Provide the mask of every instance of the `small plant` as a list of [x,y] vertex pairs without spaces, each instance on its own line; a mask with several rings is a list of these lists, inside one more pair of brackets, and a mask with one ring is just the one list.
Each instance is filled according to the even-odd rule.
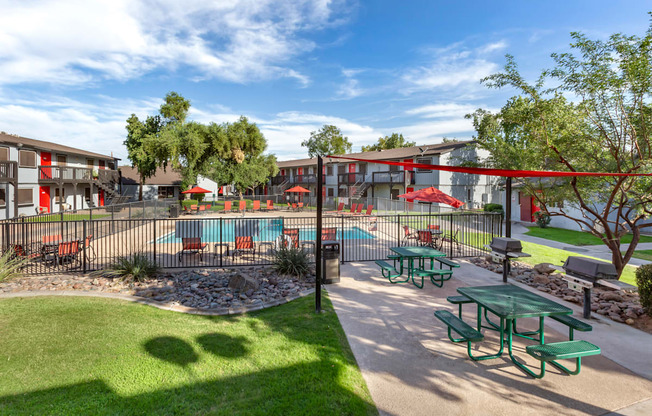
[[117,261],[109,267],[109,269],[101,272],[101,274],[105,275],[121,277],[123,280],[130,281],[135,281],[139,282],[154,276],[159,270],[158,265],[146,255],[140,253],[132,256],[119,257]]
[[549,225],[551,221],[551,216],[546,213],[542,211],[538,211],[534,213],[535,220],[537,225],[541,228],[545,228]]
[[652,317],[652,264],[646,264],[639,267],[636,271],[636,280],[641,304],[645,309],[648,315]]
[[501,214],[501,221],[504,217],[504,210],[502,204],[489,203],[484,206],[483,210],[486,212],[497,213]]
[[310,266],[308,254],[299,248],[291,247],[283,247],[276,251],[273,260],[274,268],[278,273],[283,274],[291,275],[299,277],[303,277],[310,272]]
[[8,281],[14,278],[20,277],[22,275],[21,270],[24,266],[27,260],[16,256],[14,250],[7,250],[0,258],[0,282]]

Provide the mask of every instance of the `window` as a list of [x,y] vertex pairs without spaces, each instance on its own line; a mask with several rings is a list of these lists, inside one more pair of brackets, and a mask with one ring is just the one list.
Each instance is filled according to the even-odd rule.
[[94,159],[87,159],[87,167],[91,169],[95,168],[94,167]]
[[19,150],[19,167],[21,167],[36,168],[36,153],[35,151],[27,150]]
[[338,174],[345,174],[346,172],[346,165],[342,164],[339,164],[338,167]]
[[33,205],[33,190],[30,188],[19,188],[17,192],[18,198],[18,204],[21,205]]
[[67,157],[64,155],[57,155],[57,165],[60,166],[66,166],[67,164]]
[[158,199],[174,198],[174,193],[175,190],[173,186],[159,186],[158,189]]
[[327,165],[326,170],[328,176],[332,176],[333,174],[333,168],[332,166],[328,166]]
[[399,170],[399,167],[395,165],[390,165],[389,167],[389,171],[391,172],[395,172]]
[[[431,159],[429,158],[418,158],[416,163],[423,164],[429,164],[431,163]],[[428,169],[419,168],[418,167],[417,172],[430,172],[430,170]]]
[[[61,189],[57,187],[56,189],[55,187],[55,198],[54,202],[57,203],[65,203],[65,189]],[[61,197],[60,194],[60,190],[61,192]]]
[[334,189],[332,188],[327,188],[327,196],[329,197],[333,197],[334,195]]
[[472,201],[472,191],[469,187],[469,189],[467,189],[467,201],[470,202]]
[[5,207],[6,205],[6,196],[5,191],[4,189],[0,189],[0,207]]
[[9,148],[5,147],[0,147],[0,161],[9,161]]

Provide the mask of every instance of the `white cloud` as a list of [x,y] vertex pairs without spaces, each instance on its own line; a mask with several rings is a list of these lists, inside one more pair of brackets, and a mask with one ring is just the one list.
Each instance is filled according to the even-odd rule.
[[425,118],[434,118],[457,117],[463,117],[467,114],[475,111],[476,107],[472,105],[468,104],[444,103],[439,104],[435,104],[418,107],[405,111],[405,114],[410,115],[416,115]]
[[304,87],[309,81],[307,76],[289,67],[293,58],[314,48],[316,44],[305,38],[307,34],[341,22],[332,10],[340,4],[326,0],[306,0],[290,2],[279,0],[200,0],[179,2],[175,0],[154,1],[148,0],[61,0],[55,1],[39,0],[20,2],[0,0],[0,84],[39,82],[73,85],[104,79],[127,80],[157,69],[175,70],[180,67],[192,67],[196,80],[215,78],[241,83],[273,78],[287,77],[297,79]]
[[496,51],[503,50],[508,46],[507,42],[503,40],[494,43],[490,43],[479,48],[478,48],[477,52],[481,54],[488,54]]

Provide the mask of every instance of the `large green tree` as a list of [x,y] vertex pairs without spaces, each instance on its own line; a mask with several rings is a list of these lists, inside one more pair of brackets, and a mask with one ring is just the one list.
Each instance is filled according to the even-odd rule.
[[157,158],[152,154],[146,151],[144,145],[147,137],[156,136],[160,130],[161,126],[161,121],[160,116],[148,116],[145,121],[140,121],[136,115],[132,114],[127,120],[126,131],[127,129],[127,137],[123,144],[126,146],[131,164],[138,171],[140,184],[139,191],[139,200],[143,199],[143,186],[147,179],[154,175],[158,166]]
[[350,153],[352,149],[352,144],[349,142],[348,137],[343,136],[339,128],[333,125],[324,125],[320,130],[311,132],[310,138],[302,142],[301,146],[308,148],[308,153],[310,158],[320,155],[322,156],[332,154],[334,155]]
[[[477,133],[477,145],[491,152],[490,164],[497,167],[517,169],[627,173],[652,173],[652,144],[650,140],[652,129],[652,24],[644,37],[615,34],[605,41],[591,40],[579,33],[572,33],[572,52],[552,55],[556,65],[550,70],[544,71],[535,83],[528,83],[519,72],[514,59],[508,55],[504,72],[489,76],[482,81],[491,88],[513,87],[520,95],[512,98],[497,114],[478,109],[472,116]],[[647,220],[652,213],[652,180],[648,177],[571,177],[565,178],[523,179],[524,187],[535,199],[544,212],[573,220],[583,229],[599,237],[612,252],[612,261],[620,274],[631,257],[640,239],[641,231],[652,226]],[[632,233],[632,241],[627,250],[621,253],[620,240],[625,233]]]
[[415,146],[417,142],[410,141],[406,141],[402,134],[396,133],[392,133],[390,136],[380,137],[377,143],[367,146],[362,146],[362,152],[378,151],[382,150]]

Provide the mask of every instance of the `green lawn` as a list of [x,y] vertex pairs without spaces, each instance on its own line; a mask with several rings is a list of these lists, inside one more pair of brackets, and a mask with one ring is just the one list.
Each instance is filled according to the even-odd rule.
[[[61,214],[46,214],[48,215],[43,215],[26,218],[24,222],[42,222],[61,221]],[[63,221],[73,221],[90,220],[90,214],[63,214]],[[108,214],[93,214],[92,218],[97,219],[109,217],[112,215]]]
[[97,415],[170,414],[215,415],[290,415],[295,414],[372,415],[377,413],[337,318],[327,297],[323,301],[325,312],[319,315],[314,313],[314,298],[310,296],[281,306],[245,315],[230,317],[203,317],[160,310],[151,307],[109,299],[58,297],[0,299],[0,375],[0,414],[23,415],[57,415],[90,414]]
[[[533,255],[530,257],[524,257],[517,259],[519,261],[533,265],[541,263],[549,263],[554,265],[561,266],[568,256],[577,256],[593,258],[593,257],[567,251],[533,243],[524,241],[522,241],[523,252]],[[636,286],[635,271],[635,267],[631,266],[626,266],[620,279],[622,281]]]
[[[578,246],[591,245],[599,245],[603,244],[602,240],[591,234],[586,232],[549,227],[548,228],[528,227],[529,231],[525,234],[531,236],[538,237],[560,242]],[[652,236],[641,236],[640,243],[652,242]],[[621,239],[621,243],[631,243],[632,235],[626,235]]]
[[651,261],[652,261],[652,250],[639,250],[634,252],[633,257],[644,260]]

